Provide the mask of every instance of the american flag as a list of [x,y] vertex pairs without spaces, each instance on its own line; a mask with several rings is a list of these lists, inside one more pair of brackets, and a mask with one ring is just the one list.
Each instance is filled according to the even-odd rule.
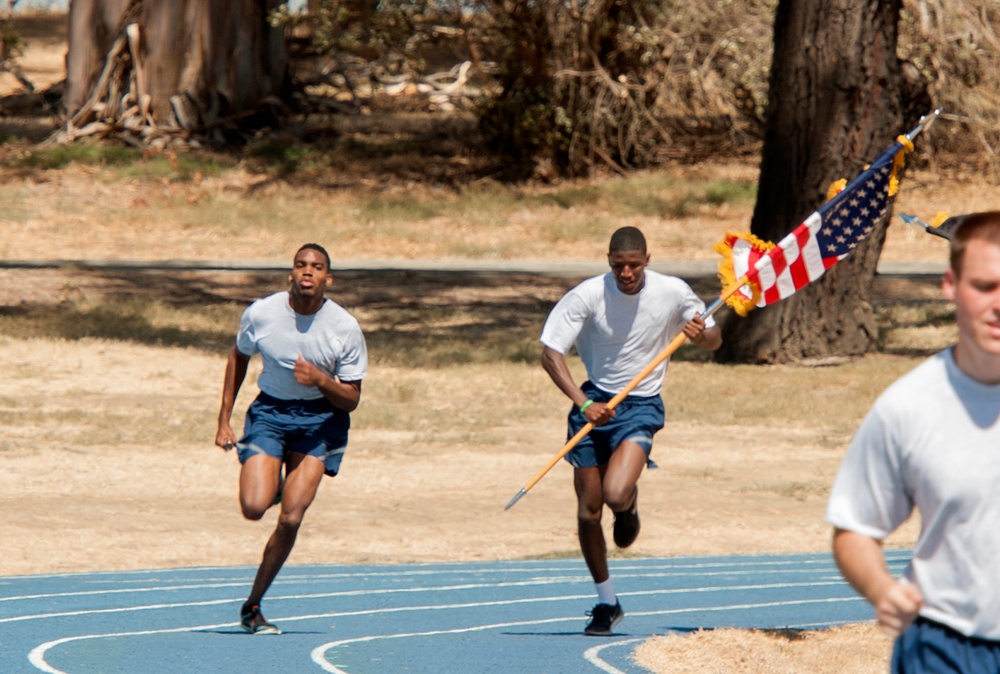
[[788,297],[809,283],[821,277],[826,270],[853,251],[885,216],[895,192],[896,169],[906,152],[912,149],[912,144],[904,144],[908,139],[901,137],[870,166],[772,248],[765,251],[758,248],[756,255],[737,254],[732,256],[736,279],[746,275],[755,287],[743,293],[756,299],[756,306],[764,306]]

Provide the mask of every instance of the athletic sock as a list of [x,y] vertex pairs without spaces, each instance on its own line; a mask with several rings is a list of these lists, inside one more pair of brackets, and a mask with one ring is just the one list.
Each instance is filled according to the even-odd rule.
[[595,586],[597,591],[599,603],[605,604],[613,606],[617,603],[617,599],[611,579],[609,579],[601,583],[596,583]]

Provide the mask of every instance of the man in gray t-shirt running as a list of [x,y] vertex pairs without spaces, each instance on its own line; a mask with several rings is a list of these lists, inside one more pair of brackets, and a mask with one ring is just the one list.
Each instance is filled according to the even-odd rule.
[[[240,612],[242,629],[255,634],[280,634],[280,630],[262,616],[260,602],[290,553],[306,509],[311,505],[323,476],[337,474],[347,441],[351,413],[359,404],[362,379],[367,375],[367,350],[358,322],[343,308],[323,296],[332,279],[329,254],[318,244],[306,244],[296,252],[290,277],[290,289],[256,301],[244,311],[236,341],[227,362],[215,444],[228,449],[236,445],[242,466],[239,485],[241,509],[246,519],[259,520],[271,505],[280,502],[281,510],[275,530],[267,544],[250,593]],[[254,354],[260,352],[264,366],[258,380],[260,392],[247,411],[243,435],[238,442],[230,423],[234,404],[247,372],[248,363]]]

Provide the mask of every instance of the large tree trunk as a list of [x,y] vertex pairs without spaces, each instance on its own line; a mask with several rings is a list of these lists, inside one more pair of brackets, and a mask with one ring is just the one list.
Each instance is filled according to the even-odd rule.
[[91,133],[124,135],[143,140],[200,136],[222,141],[226,130],[245,126],[251,114],[277,102],[287,86],[287,65],[282,28],[269,25],[268,14],[280,4],[280,0],[74,0],[70,3],[66,106],[69,121],[61,137],[67,140]]
[[[777,242],[825,200],[829,185],[838,178],[852,179],[915,120],[905,120],[900,65],[896,55],[897,26],[901,0],[779,0],[775,23],[775,42],[758,195],[750,231],[762,239]],[[877,327],[868,296],[892,209],[856,251],[828,271],[823,277],[784,301],[751,312],[745,319],[731,314],[723,322],[724,345],[717,355],[718,361],[766,363],[862,354],[870,350],[877,340]]]

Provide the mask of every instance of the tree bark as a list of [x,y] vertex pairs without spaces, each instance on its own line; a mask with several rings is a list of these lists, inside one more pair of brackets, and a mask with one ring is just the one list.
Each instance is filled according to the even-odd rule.
[[[905,120],[900,64],[895,51],[901,0],[779,0],[775,22],[774,51],[757,201],[751,223],[751,232],[762,239],[777,242],[824,202],[830,183],[842,178],[851,180],[917,120]],[[715,357],[721,362],[775,363],[864,354],[876,344],[878,332],[869,294],[892,209],[858,248],[819,279],[786,300],[752,311],[745,319],[729,313],[723,321],[724,344]]]
[[269,25],[268,14],[280,4],[280,0],[74,0],[69,7],[70,37],[67,58],[67,93],[65,104],[69,119],[66,135],[70,138],[84,128],[100,128],[112,132],[126,131],[146,137],[182,132],[207,135],[221,141],[223,126],[239,127],[247,115],[284,92],[287,82],[287,61],[282,30]]
[[107,54],[115,39],[115,27],[131,0],[74,0],[69,3],[68,48],[66,59],[66,89],[64,97],[64,105],[68,112],[77,111],[87,97],[89,91],[104,65]]

